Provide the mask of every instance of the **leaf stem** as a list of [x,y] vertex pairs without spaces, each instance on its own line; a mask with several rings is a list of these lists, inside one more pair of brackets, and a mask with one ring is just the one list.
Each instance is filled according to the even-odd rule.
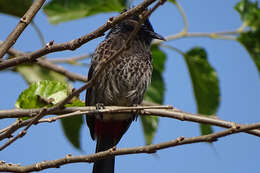
[[46,45],[45,44],[44,36],[43,35],[36,23],[35,24],[34,20],[31,22],[32,26],[36,32],[41,42],[42,46]]

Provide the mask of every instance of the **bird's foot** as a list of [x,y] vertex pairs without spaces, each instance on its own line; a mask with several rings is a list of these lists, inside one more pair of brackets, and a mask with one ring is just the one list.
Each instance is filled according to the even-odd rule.
[[[105,109],[105,107],[103,103],[96,103],[96,110],[98,111],[102,109]],[[103,114],[101,113],[97,113],[98,118],[102,120],[103,120]]]

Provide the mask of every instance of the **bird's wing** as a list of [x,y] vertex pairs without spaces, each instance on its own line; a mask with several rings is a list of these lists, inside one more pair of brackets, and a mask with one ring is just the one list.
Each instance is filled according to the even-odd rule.
[[[95,138],[94,129],[94,125],[95,117],[93,116],[86,116],[87,125],[89,126],[91,136],[94,141]],[[93,99],[95,99],[92,95],[93,93],[92,92],[93,88],[91,87],[90,87],[86,90],[85,105],[88,106],[89,106],[94,104],[90,102],[93,102]],[[91,63],[91,65],[89,69],[88,76],[88,81],[90,81],[92,79],[93,73],[96,67],[96,63]]]

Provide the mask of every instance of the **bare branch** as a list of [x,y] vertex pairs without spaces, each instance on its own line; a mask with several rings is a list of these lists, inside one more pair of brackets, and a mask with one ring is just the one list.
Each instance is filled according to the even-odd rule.
[[181,136],[174,140],[157,144],[154,144],[145,146],[129,148],[116,149],[115,147],[105,151],[92,154],[84,156],[73,156],[69,154],[66,157],[55,160],[47,161],[40,162],[32,165],[25,166],[21,166],[16,164],[0,163],[0,172],[24,172],[39,171],[44,169],[53,168],[58,168],[63,165],[72,163],[87,162],[93,162],[97,160],[112,156],[124,155],[128,154],[153,153],[159,150],[177,146],[195,143],[204,142],[215,142],[217,139],[237,133],[243,132],[255,129],[260,128],[260,123],[254,123],[256,124],[244,125],[239,125],[235,124],[230,128],[226,130],[211,134],[207,135],[186,138]]
[[174,3],[179,11],[183,19],[184,27],[182,31],[181,32],[187,33],[188,31],[188,21],[185,13],[182,7],[178,2],[177,0],[174,2]]
[[[50,108],[46,109],[46,114],[66,114],[62,115],[40,120],[37,123],[53,122],[57,120],[62,118],[76,116],[85,114],[90,116],[94,113],[116,113],[120,113],[124,112],[128,113],[132,113],[137,111],[139,115],[148,115],[148,116],[152,115],[176,119],[183,121],[195,122],[200,123],[213,125],[226,128],[230,128],[235,124],[232,122],[222,120],[208,116],[196,114],[187,113],[174,108],[171,106],[148,106],[128,107],[108,106],[104,109],[97,111],[94,106],[89,106],[87,107],[72,107],[61,110],[57,110],[53,112],[50,112]],[[35,117],[43,109],[27,109],[29,110],[21,109],[16,109],[12,110],[0,110],[0,118],[7,118],[26,117],[24,116],[31,117]],[[23,121],[18,121],[8,127],[4,128],[5,129],[0,130],[0,140],[10,137],[15,131],[24,126],[28,125],[31,120],[27,120]],[[260,137],[260,130],[256,129],[252,130],[246,132],[246,133]]]
[[85,55],[75,56],[77,57],[62,58],[52,58],[47,60],[50,61],[52,63],[65,63],[72,64],[76,64],[77,62],[78,61],[92,57],[91,56],[91,54],[83,54]]
[[31,6],[20,20],[19,22],[13,31],[9,35],[6,39],[4,43],[0,46],[0,59],[1,59],[12,45],[15,44],[16,41],[27,26],[31,22],[33,18],[42,6],[46,0],[35,0]]
[[[76,73],[71,72],[67,70],[61,66],[54,64],[45,59],[39,59],[35,62],[39,65],[46,68],[61,74],[65,76],[69,79],[73,81],[78,80],[78,81],[87,82],[87,77],[80,75]],[[15,49],[11,48],[8,51],[9,54],[13,56],[17,56],[26,55],[26,53],[24,53]],[[0,42],[0,46],[2,44],[1,40]]]
[[[95,106],[89,106],[87,107],[73,107],[64,109],[62,110],[58,110],[53,112],[52,113],[50,108],[45,109],[44,113],[47,114],[70,114],[69,117],[74,116],[78,115],[87,114],[91,116],[90,114],[101,112],[103,113],[107,112],[111,113],[122,112],[134,112],[146,109],[172,109],[172,106],[146,106],[130,107],[110,106],[106,106],[106,109],[104,109],[97,111]],[[2,110],[0,111],[0,115],[6,116],[4,115],[6,115],[10,117],[15,117],[12,115],[14,115],[21,118],[22,117],[34,117],[41,113],[43,109],[16,109],[12,110]],[[0,141],[6,138],[7,138],[11,137],[13,133],[23,126],[27,126],[31,121],[31,119],[27,119],[29,120],[19,120],[14,123],[11,125],[5,128],[0,130]],[[59,116],[40,120],[34,124],[48,122],[52,122],[65,117],[68,117],[67,115]]]
[[[246,32],[243,30],[244,31],[236,30],[231,30],[231,31],[213,32],[198,33],[194,32],[186,32],[188,33],[182,32],[182,31],[176,34],[165,37],[166,40],[168,41],[175,40],[183,38],[194,37],[205,37],[215,39],[221,39],[232,40],[236,40],[236,36],[234,35],[237,35],[243,32]],[[159,44],[163,42],[160,40],[155,40],[151,43],[154,44]]]
[[126,12],[119,15],[115,17],[110,18],[106,23],[94,31],[88,34],[76,39],[64,43],[56,44],[53,43],[54,41],[49,42],[46,46],[38,50],[28,54],[24,55],[11,59],[1,62],[0,63],[0,70],[1,70],[20,64],[27,62],[32,62],[36,60],[38,58],[47,54],[54,52],[62,51],[67,50],[74,50],[78,48],[89,41],[101,36],[105,33],[104,32],[108,30],[113,26],[124,19],[134,14],[136,14],[140,13],[151,4],[157,0],[146,0],[141,3],[133,8],[130,9]]
[[61,74],[65,76],[69,79],[73,81],[77,80],[79,81],[86,82],[88,81],[87,77],[86,77],[82,75],[80,75],[76,73],[71,72],[62,67],[62,66],[54,64],[47,60],[38,59],[37,64],[39,64],[41,66],[56,72]]
[[43,113],[47,110],[46,109],[42,109],[40,113],[32,119],[24,129],[24,130],[21,131],[18,135],[14,137],[9,139],[5,144],[0,147],[0,151],[1,151],[5,148],[11,144],[19,138],[24,137],[22,136],[26,135],[27,131],[31,126],[31,125],[35,123],[45,115],[45,113]]

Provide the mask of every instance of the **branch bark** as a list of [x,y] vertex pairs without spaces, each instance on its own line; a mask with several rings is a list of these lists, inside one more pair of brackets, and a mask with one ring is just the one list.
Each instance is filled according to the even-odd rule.
[[55,58],[47,59],[52,63],[65,63],[72,64],[76,64],[77,62],[78,61],[89,58],[93,55],[91,54],[84,54],[86,55],[75,56],[77,57],[62,58]]
[[45,59],[46,60],[40,59],[38,59],[37,64],[39,64],[41,66],[54,71],[61,74],[65,76],[69,79],[73,81],[77,80],[79,81],[86,82],[88,81],[87,77],[86,77],[82,75],[80,75],[76,73],[71,72],[62,67],[62,66],[54,64],[49,61]]
[[0,162],[0,172],[25,172],[38,171],[50,168],[58,168],[63,165],[73,163],[86,162],[90,163],[96,161],[96,160],[105,158],[113,155],[114,156],[131,154],[150,153],[154,153],[158,151],[158,150],[189,144],[203,142],[214,142],[218,139],[227,136],[237,133],[251,130],[260,128],[260,123],[254,123],[256,124],[244,125],[235,125],[230,128],[226,130],[211,134],[207,135],[186,138],[182,136],[174,140],[166,142],[144,146],[130,148],[116,149],[115,147],[105,151],[92,154],[85,156],[73,156],[69,154],[66,157],[55,160],[47,161],[40,162],[35,164],[26,166],[22,166],[15,164],[9,164],[4,162]]
[[[157,116],[169,118],[176,119],[183,121],[186,121],[199,123],[208,124],[225,128],[230,128],[236,125],[241,126],[243,125],[233,122],[231,122],[209,117],[210,116],[195,114],[187,113],[174,108],[171,106],[148,106],[128,107],[108,106],[104,109],[96,111],[96,107],[92,106],[86,107],[73,107],[55,111],[50,113],[50,108],[46,109],[45,114],[66,114],[62,115],[40,120],[35,124],[41,123],[52,122],[62,118],[83,115],[85,114],[90,116],[94,113],[118,113],[127,112],[132,113],[134,112],[140,115],[153,116]],[[3,118],[31,117],[34,117],[40,113],[42,109],[31,109],[27,110],[23,109],[15,109],[11,110],[0,110],[0,119]],[[4,128],[5,129],[0,130],[0,140],[10,137],[14,132],[20,128],[29,124],[31,120],[17,121],[8,127]],[[254,129],[255,130],[246,131],[246,133],[256,136],[260,137],[260,130]]]
[[[37,59],[35,63],[41,66],[42,67],[46,68],[61,74],[65,76],[70,80],[72,81],[79,80],[77,81],[87,82],[87,77],[80,75],[76,73],[71,72],[62,67],[62,66],[51,63],[49,60],[45,59]],[[26,53],[20,51],[13,48],[10,48],[7,53],[13,56],[17,56],[26,55]],[[0,45],[1,47],[2,43],[0,40]]]
[[146,0],[144,1],[138,5],[130,9],[126,12],[119,15],[115,17],[110,18],[106,23],[94,31],[88,34],[76,39],[72,40],[68,42],[58,44],[54,44],[54,41],[49,42],[46,46],[38,50],[28,54],[24,55],[11,59],[1,62],[0,63],[0,70],[3,70],[10,67],[27,62],[32,62],[36,60],[38,58],[47,54],[54,52],[62,51],[67,50],[74,50],[78,48],[89,41],[101,36],[105,33],[104,32],[108,30],[113,26],[124,19],[134,14],[139,14],[151,4],[157,0]]
[[[29,24],[30,24],[33,18],[40,9],[46,0],[36,0],[31,6],[28,10],[20,20],[19,22],[13,31],[9,35],[4,42],[0,47],[0,61],[1,59],[12,45],[14,45],[16,41],[19,37],[20,35],[28,25]],[[1,65],[1,60],[0,63]]]

